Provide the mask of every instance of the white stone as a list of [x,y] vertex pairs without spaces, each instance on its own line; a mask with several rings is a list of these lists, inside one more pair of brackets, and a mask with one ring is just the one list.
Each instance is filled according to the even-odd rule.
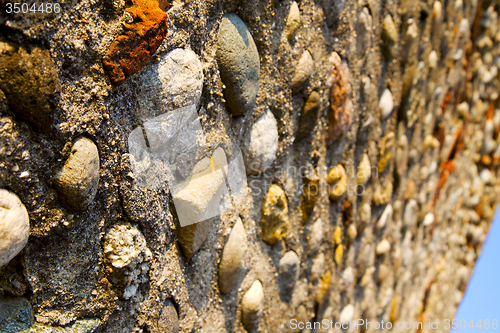
[[388,220],[392,218],[393,210],[393,209],[391,204],[388,204],[384,210],[376,225],[377,232],[378,231],[382,229],[386,226]]
[[244,148],[245,162],[247,174],[259,174],[265,171],[269,167],[271,166],[275,159],[278,146],[278,131],[277,122],[270,110],[267,110],[253,125],[249,136],[245,142]]
[[241,218],[240,220],[239,216],[229,236],[223,251],[222,257],[219,268],[219,278],[218,280],[220,289],[222,293],[226,293],[230,291],[238,281],[243,269],[243,259],[248,246],[247,241],[247,236]]
[[387,253],[391,248],[391,246],[388,240],[384,239],[377,245],[376,249],[376,253],[377,255],[381,255]]
[[18,254],[25,246],[29,237],[30,227],[28,213],[24,205],[14,193],[4,189],[0,189],[0,267],[4,266]]
[[104,254],[110,261],[113,267],[119,268],[123,268],[127,266],[134,266],[150,258],[151,254],[150,250],[147,248],[145,239],[141,232],[134,226],[127,223],[117,224],[108,231],[104,237]]
[[480,172],[479,176],[484,183],[487,184],[493,184],[495,181],[495,177],[490,170],[486,169],[485,169]]
[[172,110],[193,104],[197,105],[200,99],[203,85],[203,72],[202,65],[196,54],[190,50],[178,48],[159,56],[159,62],[144,67],[135,77],[136,98],[138,103],[137,116],[144,121],[151,118]]
[[347,323],[353,319],[354,313],[354,306],[351,304],[349,304],[344,307],[339,316],[339,322],[342,323]]
[[242,299],[241,304],[242,318],[242,322],[245,328],[249,331],[254,330],[258,324],[259,318],[261,317],[263,309],[263,302],[264,298],[263,289],[262,285],[260,281],[256,280],[245,294]]
[[392,112],[394,107],[394,102],[392,93],[389,89],[385,89],[380,99],[379,103],[379,107],[382,113],[382,119],[386,119]]
[[410,199],[406,206],[403,217],[404,225],[407,226],[414,226],[417,222],[418,204],[416,200],[414,199]]
[[307,81],[312,74],[314,70],[314,62],[312,57],[309,51],[305,50],[301,56],[296,67],[295,73],[291,84],[292,90],[295,92],[301,89]]
[[428,226],[433,224],[435,220],[435,218],[434,214],[429,212],[425,215],[422,223],[424,226]]
[[438,57],[437,52],[433,50],[433,51],[430,52],[429,57],[429,67],[432,68],[436,68],[436,67],[438,63]]

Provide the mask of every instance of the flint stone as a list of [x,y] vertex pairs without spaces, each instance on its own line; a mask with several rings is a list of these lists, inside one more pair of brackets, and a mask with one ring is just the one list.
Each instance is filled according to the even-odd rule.
[[227,105],[231,113],[236,116],[244,113],[252,109],[255,103],[259,88],[260,70],[260,61],[258,51],[250,32],[243,21],[235,13],[225,14],[222,19],[218,39],[218,45],[216,56],[222,82],[225,84],[224,95]]

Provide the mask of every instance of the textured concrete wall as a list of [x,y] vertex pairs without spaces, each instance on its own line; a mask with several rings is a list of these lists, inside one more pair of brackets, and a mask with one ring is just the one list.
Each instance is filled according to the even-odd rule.
[[[491,222],[499,194],[498,167],[500,161],[499,50],[498,2],[482,0],[375,1],[320,0],[288,1],[212,1],[90,0],[60,2],[59,12],[9,13],[11,2],[0,1],[0,249],[0,332],[56,332],[56,326],[73,332],[294,332],[291,320],[306,322],[363,320],[375,323],[424,322],[424,328],[394,329],[399,332],[429,332],[428,321],[440,320],[439,331],[447,331],[443,320],[453,318]],[[231,203],[217,217],[181,228],[178,201],[202,211],[227,181],[224,174],[205,172],[236,158],[240,150],[246,170],[247,190],[240,199],[231,191]],[[188,180],[175,190],[157,169],[171,162],[173,176]],[[183,126],[157,120],[177,115]],[[202,141],[185,134],[188,128],[205,135]],[[303,332],[338,332],[336,328],[307,329]],[[163,150],[144,155],[145,150],[159,143]],[[346,331],[376,331],[364,326]],[[147,133],[144,143],[137,134]]]

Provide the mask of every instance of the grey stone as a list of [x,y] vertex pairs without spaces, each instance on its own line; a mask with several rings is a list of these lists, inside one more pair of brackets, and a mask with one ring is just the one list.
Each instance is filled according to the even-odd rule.
[[27,299],[23,297],[0,297],[0,331],[6,333],[13,333],[28,329],[33,325],[33,315],[31,305]]
[[254,123],[248,136],[245,141],[243,152],[245,157],[245,161],[247,174],[252,174],[257,175],[263,172],[272,165],[275,159],[278,146],[278,133],[277,122],[270,110],[266,110],[266,112]]
[[170,333],[179,333],[179,321],[177,312],[172,302],[168,298],[164,303],[162,310],[158,319],[158,328],[159,332]]
[[250,32],[243,21],[235,13],[225,14],[222,19],[218,39],[218,46],[216,55],[222,81],[227,86],[224,90],[224,97],[230,112],[234,115],[240,115],[253,108],[259,88],[260,72],[260,61],[258,51]]
[[311,55],[309,51],[305,50],[301,56],[296,67],[295,73],[291,85],[292,91],[295,93],[299,91],[307,82],[311,76],[314,70],[314,62]]
[[300,269],[300,260],[296,253],[292,251],[287,251],[284,255],[279,262],[279,269],[278,282],[280,286],[280,298],[286,302],[290,302],[292,298],[295,285],[299,277]]
[[311,131],[313,130],[316,123],[317,122],[318,112],[320,108],[320,97],[319,92],[313,91],[309,96],[306,102],[303,110],[300,116],[298,124],[298,128],[297,139],[299,140],[303,138],[308,136]]
[[242,222],[240,218],[238,218],[229,236],[223,251],[222,257],[219,268],[218,282],[221,293],[228,293],[237,283],[244,268],[243,263],[244,256],[248,246],[247,243],[247,236]]
[[57,173],[55,181],[55,186],[62,200],[72,208],[78,211],[84,210],[93,200],[98,190],[99,178],[99,170],[100,166],[98,149],[92,141],[86,138],[81,138],[74,143],[71,149],[71,153],[61,170]]
[[18,254],[25,246],[28,240],[30,230],[30,226],[28,213],[24,205],[18,197],[13,193],[4,189],[0,189],[0,267],[4,266]]
[[406,206],[403,217],[404,225],[408,227],[411,227],[416,225],[418,216],[417,217],[418,209],[418,204],[416,200],[414,199],[410,199]]
[[363,54],[370,49],[371,45],[370,40],[371,42],[371,37],[373,21],[368,8],[364,7],[358,17],[358,22],[356,27],[357,39],[357,51],[359,54]]
[[310,232],[309,237],[308,246],[311,252],[313,252],[317,251],[323,240],[323,224],[321,219],[317,219],[314,223],[310,228]]
[[262,285],[260,281],[256,280],[245,294],[242,299],[241,304],[242,322],[247,331],[252,332],[256,331],[258,327],[259,320],[262,315],[264,295]]

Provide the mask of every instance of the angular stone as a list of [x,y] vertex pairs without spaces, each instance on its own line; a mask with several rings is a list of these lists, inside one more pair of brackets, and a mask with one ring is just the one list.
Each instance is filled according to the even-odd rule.
[[275,159],[278,146],[278,131],[277,122],[272,113],[268,108],[265,113],[260,118],[256,120],[251,129],[250,134],[245,141],[243,152],[245,157],[245,161],[247,174],[259,175],[272,165]]
[[368,180],[370,179],[371,175],[371,165],[369,157],[367,154],[363,154],[361,161],[358,168],[357,176],[357,180],[358,184],[363,185],[365,185]]
[[0,89],[4,92],[11,109],[17,115],[22,119],[27,121],[42,131],[47,131],[50,127],[53,121],[52,116],[57,101],[56,100],[60,87],[59,81],[57,73],[57,68],[52,59],[49,51],[35,47],[29,52],[21,47],[17,52],[10,54],[0,54]]
[[0,268],[11,261],[25,246],[28,240],[30,230],[29,215],[24,205],[14,193],[4,189],[0,189]]
[[387,253],[391,248],[391,246],[388,240],[384,239],[377,245],[376,249],[376,253],[377,255],[381,255]]
[[363,54],[370,49],[371,43],[370,44],[372,30],[373,20],[367,7],[364,7],[358,17],[358,22],[356,27],[357,39],[357,51],[359,54]]
[[160,55],[158,63],[145,66],[143,70],[134,77],[134,86],[138,104],[136,115],[144,122],[171,110],[198,104],[201,96],[203,85],[203,70],[201,62],[196,54],[192,50],[178,48],[166,53]]
[[290,8],[288,16],[286,20],[285,33],[289,41],[291,39],[294,33],[301,24],[300,15],[300,11],[297,2],[293,1],[290,6]]
[[308,246],[311,252],[317,251],[323,240],[323,234],[324,236],[323,227],[323,223],[321,219],[317,219],[314,223],[310,228],[310,233],[309,237]]
[[330,89],[330,102],[328,114],[329,130],[329,143],[341,139],[350,128],[352,121],[352,108],[353,108],[351,99],[351,85],[349,82],[349,69],[347,63],[341,60],[340,56],[334,51],[329,59],[333,67],[332,74],[332,85]]
[[219,269],[218,282],[221,293],[227,293],[236,285],[244,268],[243,263],[244,256],[247,249],[247,236],[242,222],[240,218],[238,218],[229,236],[223,251]]
[[380,218],[379,219],[376,224],[376,230],[379,231],[383,229],[386,225],[388,221],[388,220],[392,218],[393,210],[392,205],[390,204],[388,204],[384,210]]
[[103,66],[109,77],[112,84],[119,85],[123,83],[126,78],[138,72],[146,63],[150,56],[154,54],[163,41],[167,33],[167,14],[159,8],[159,4],[157,0],[131,0],[131,6],[124,10],[132,17],[132,23],[124,23],[124,29],[119,36],[115,38],[103,60]]
[[75,210],[80,211],[84,210],[93,200],[98,190],[99,178],[99,170],[100,166],[98,149],[92,141],[86,138],[81,138],[74,143],[71,149],[71,153],[61,170],[57,173],[55,181],[55,186],[60,196],[61,200]]
[[288,209],[288,201],[284,192],[281,187],[275,184],[272,184],[269,189],[264,199],[262,206],[262,216],[261,220],[262,232],[262,237],[263,241],[271,245],[275,244],[286,236],[289,224]]
[[242,322],[247,331],[252,332],[258,327],[259,320],[262,315],[263,307],[264,296],[263,289],[262,285],[260,281],[256,280],[242,298],[241,305],[242,318]]
[[255,103],[259,88],[260,72],[260,61],[258,51],[250,32],[240,17],[233,13],[224,15],[222,19],[218,39],[218,46],[216,55],[222,81],[225,84],[224,95],[228,108],[233,115],[240,115],[252,109]]
[[347,176],[344,167],[340,164],[330,170],[328,174],[327,181],[329,185],[329,196],[330,200],[335,201],[339,199],[347,190]]
[[378,206],[386,204],[390,202],[392,198],[393,192],[393,186],[392,182],[388,182],[385,187],[380,184],[376,186],[374,195],[372,201],[373,205]]
[[296,67],[295,73],[291,84],[292,92],[296,93],[305,85],[313,73],[314,69],[314,61],[309,51],[305,50],[301,56]]
[[297,140],[300,140],[308,136],[314,128],[317,122],[318,112],[320,108],[320,97],[319,92],[313,91],[309,96],[306,102],[303,110],[299,118],[298,126],[299,125],[297,136]]
[[385,89],[380,99],[379,104],[379,109],[381,110],[381,114],[382,120],[386,119],[392,112],[394,107],[393,95],[389,89]]
[[147,246],[145,237],[142,234],[137,228],[127,223],[119,223],[114,226],[108,231],[104,237],[104,255],[110,262],[112,266],[119,269],[128,266],[132,267],[149,259],[151,253]]
[[177,311],[174,305],[169,298],[164,303],[162,310],[158,319],[158,328],[159,332],[172,333],[179,333],[179,321]]
[[292,251],[287,251],[284,255],[279,262],[279,269],[278,282],[280,286],[280,296],[285,302],[289,302],[292,298],[296,282],[298,280],[300,271],[300,260],[296,253]]
[[384,18],[382,26],[382,38],[384,42],[383,47],[383,53],[386,58],[389,59],[393,56],[393,49],[398,38],[398,34],[397,29],[392,17],[388,14]]
[[210,229],[210,221],[204,221],[198,223],[192,224],[182,227],[178,228],[177,235],[178,241],[182,251],[188,260],[192,257],[195,252],[199,249],[205,240],[207,236]]

